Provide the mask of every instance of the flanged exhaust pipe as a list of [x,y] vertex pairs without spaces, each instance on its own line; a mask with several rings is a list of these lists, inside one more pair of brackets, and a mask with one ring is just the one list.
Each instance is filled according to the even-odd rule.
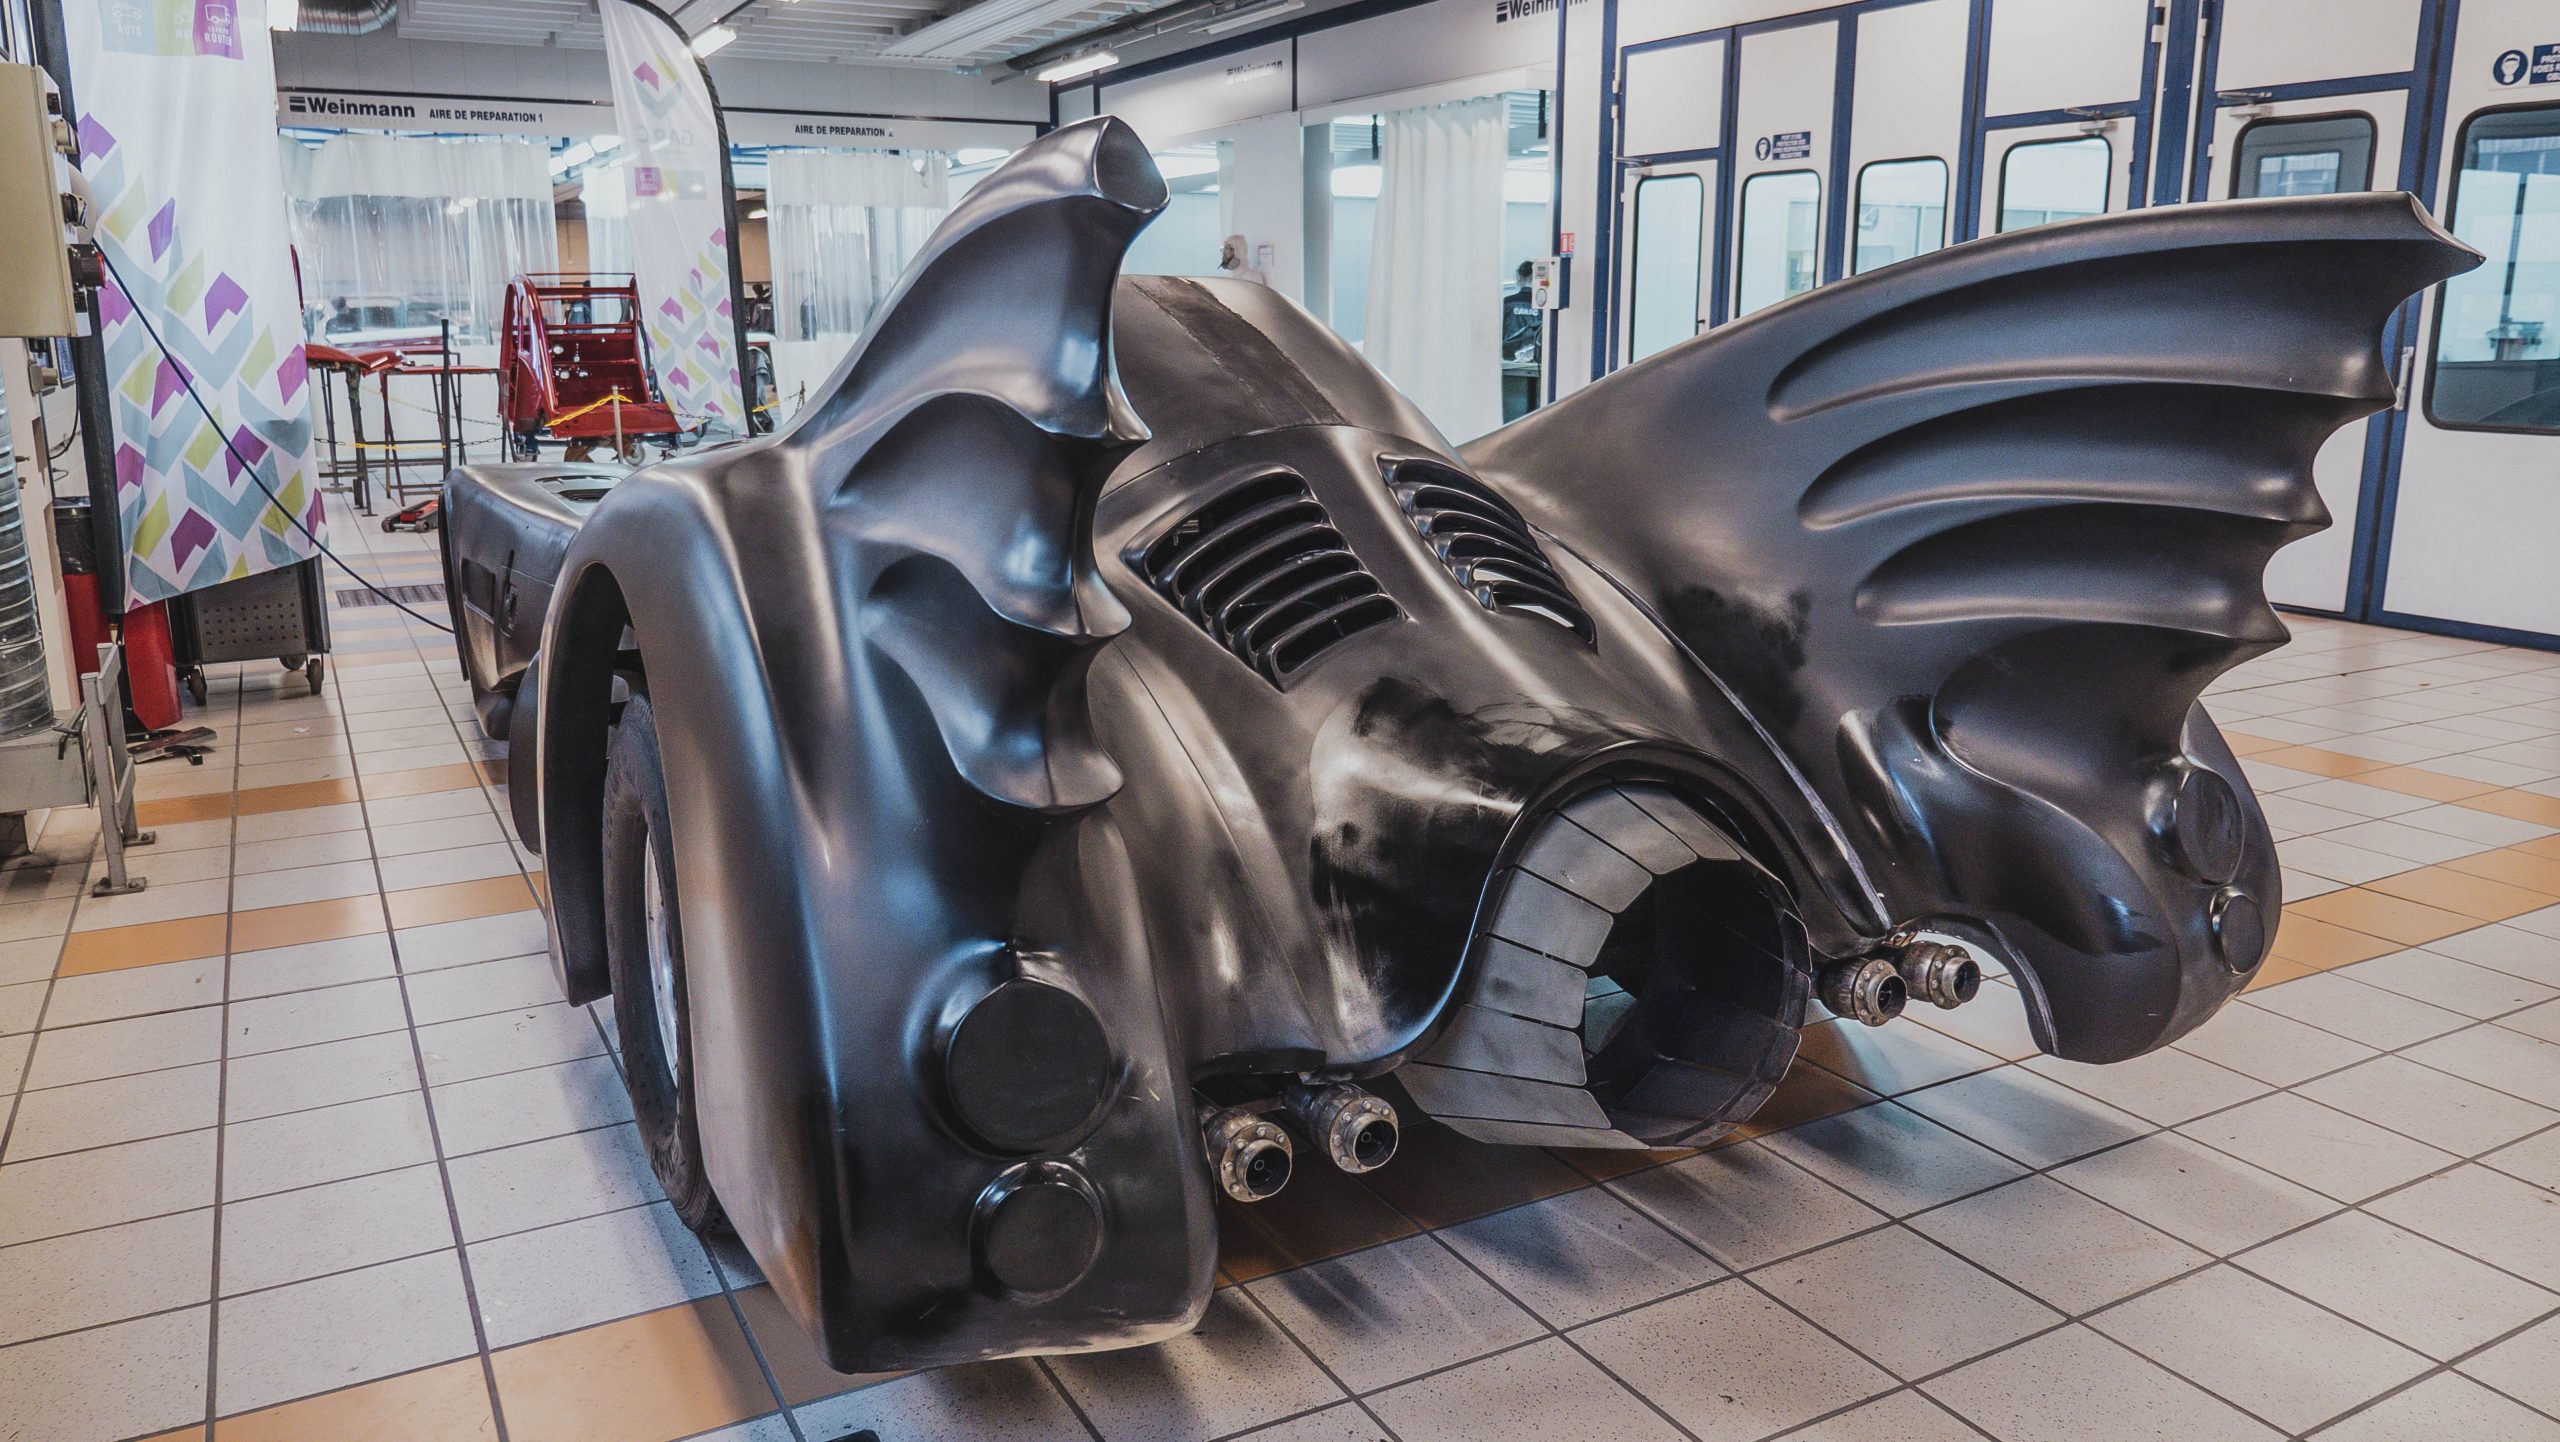
[[1949,1010],[1973,999],[1978,993],[1983,979],[1979,965],[1964,948],[1950,944],[1915,940],[1899,950],[1894,962],[1912,997]]
[[1221,1108],[1203,1101],[1199,1113],[1207,1157],[1220,1189],[1238,1202],[1258,1202],[1278,1193],[1288,1182],[1294,1166],[1294,1150],[1288,1132],[1265,1115],[1242,1107]]
[[1879,1026],[1903,1012],[1909,989],[1894,964],[1880,956],[1826,963],[1819,974],[1818,993],[1825,1006],[1837,1014],[1870,1026]]
[[1365,1173],[1384,1165],[1396,1152],[1400,1135],[1398,1116],[1390,1103],[1348,1082],[1319,1086],[1292,1083],[1282,1094],[1288,1114],[1304,1135],[1321,1146],[1334,1165],[1346,1173]]

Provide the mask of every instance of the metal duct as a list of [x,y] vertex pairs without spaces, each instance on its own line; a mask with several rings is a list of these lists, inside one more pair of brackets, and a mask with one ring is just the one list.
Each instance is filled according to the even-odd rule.
[[390,24],[397,14],[398,0],[299,0],[298,15],[294,29],[299,32],[341,35],[361,35],[381,30]]
[[[0,737],[16,737],[51,725],[54,720],[47,663],[42,638],[35,579],[24,535],[14,446],[0,443]],[[6,398],[0,395],[0,438],[8,435]]]

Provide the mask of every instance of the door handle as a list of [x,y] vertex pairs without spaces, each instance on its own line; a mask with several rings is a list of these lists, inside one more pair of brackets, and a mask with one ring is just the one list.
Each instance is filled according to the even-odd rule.
[[2410,387],[2413,379],[2415,346],[2403,346],[2398,359],[2394,380],[2395,394],[2393,409],[2405,412],[2408,404]]

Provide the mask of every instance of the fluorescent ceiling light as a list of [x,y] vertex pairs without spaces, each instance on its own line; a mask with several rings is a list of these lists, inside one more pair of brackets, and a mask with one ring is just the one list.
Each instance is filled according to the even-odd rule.
[[1116,53],[1106,48],[1063,58],[1035,72],[1035,80],[1046,83],[1058,83],[1093,74],[1120,63]]
[[1009,156],[1012,151],[999,148],[982,148],[964,147],[958,150],[954,158],[956,165],[971,166],[1001,160]]
[[299,0],[270,0],[268,19],[270,31],[291,32],[298,28],[299,18]]
[[737,37],[737,31],[724,24],[716,24],[697,35],[690,44],[693,53],[702,58],[707,58],[732,43]]
[[1305,9],[1305,0],[1280,0],[1280,3],[1248,7],[1228,14],[1206,25],[1199,27],[1199,33],[1206,35],[1217,35],[1281,15]]
[[592,136],[588,142],[594,153],[600,155],[618,148],[623,144],[623,138],[616,132]]
[[767,208],[760,207],[750,211],[746,218],[750,220],[761,220],[768,218],[769,212]]

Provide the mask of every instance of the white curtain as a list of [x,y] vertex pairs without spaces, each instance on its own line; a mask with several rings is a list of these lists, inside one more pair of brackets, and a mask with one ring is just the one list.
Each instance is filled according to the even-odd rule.
[[407,137],[340,135],[314,148],[280,137],[294,244],[300,268],[306,332],[312,339],[345,347],[398,336],[434,336],[440,320],[451,320],[457,343],[493,342],[505,285],[517,274],[558,269],[554,206],[546,146],[518,137]]
[[1502,249],[1507,123],[1504,98],[1497,96],[1389,113],[1381,117],[1381,172],[1364,328],[1363,351],[1453,441],[1462,443],[1497,428],[1502,418],[1500,342],[1503,298]]
[[775,406],[777,419],[795,409],[829,377],[951,205],[946,155],[912,155],[834,150],[779,150],[768,155],[766,208],[774,311]]
[[601,274],[631,273],[634,265],[629,216],[628,170],[620,161],[588,165],[582,172],[580,200],[584,211],[588,272]]

